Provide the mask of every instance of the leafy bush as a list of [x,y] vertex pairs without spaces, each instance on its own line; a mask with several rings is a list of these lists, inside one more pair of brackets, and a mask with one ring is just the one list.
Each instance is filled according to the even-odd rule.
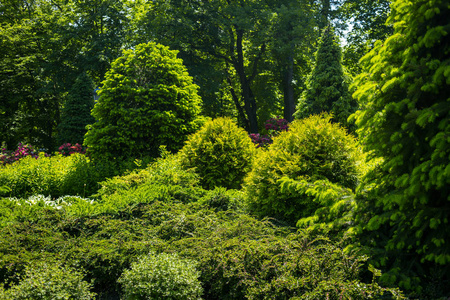
[[199,115],[201,100],[197,94],[198,87],[193,82],[181,60],[176,57],[178,51],[172,51],[167,47],[153,43],[137,45],[134,50],[124,50],[123,56],[114,61],[99,92],[100,98],[92,110],[92,114],[97,121],[90,126],[85,137],[85,144],[88,148],[88,153],[95,160],[102,158],[110,159],[137,158],[144,156],[157,157],[159,145],[166,145],[168,150],[172,152],[180,149],[186,139],[187,135],[194,133],[201,125],[202,119]]
[[58,265],[50,265],[46,263],[39,263],[25,267],[25,275],[22,275],[18,284],[14,284],[8,289],[0,290],[0,298],[6,300],[27,300],[32,299],[36,300],[61,299],[76,299],[83,300],[94,299],[95,294],[90,291],[93,285],[83,280],[84,274],[75,269]]
[[279,117],[273,118],[268,119],[265,123],[265,130],[269,133],[266,135],[262,135],[258,133],[253,133],[249,135],[253,143],[257,145],[256,148],[265,148],[269,145],[273,143],[273,137],[277,136],[283,131],[287,131],[289,127],[288,121]]
[[85,154],[86,152],[86,148],[77,143],[74,145],[73,145],[70,143],[64,143],[58,148],[58,152],[62,155],[64,156],[68,156],[75,153]]
[[158,253],[176,253],[181,257],[196,261],[206,299],[263,299],[269,295],[277,299],[285,299],[307,295],[312,299],[340,298],[364,299],[370,296],[380,298],[383,292],[388,295],[390,290],[379,287],[375,282],[369,283],[360,280],[365,258],[357,253],[349,254],[343,250],[344,243],[336,243],[322,237],[316,237],[305,231],[294,232],[287,228],[275,226],[266,220],[260,221],[250,216],[229,211],[216,213],[198,203],[184,203],[166,200],[143,204],[131,203],[112,214],[88,214],[78,217],[69,217],[61,210],[46,208],[41,210],[31,222],[24,218],[21,222],[10,223],[0,229],[0,282],[22,272],[26,265],[33,262],[55,259],[67,265],[80,267],[86,270],[86,280],[94,280],[94,290],[104,299],[115,297],[122,293],[118,280],[137,258],[153,250]]
[[176,300],[181,299],[199,299],[202,292],[201,283],[198,281],[199,273],[196,269],[196,263],[190,260],[182,259],[176,255],[163,253],[157,254],[151,253],[142,257],[136,262],[132,263],[131,269],[124,272],[119,281],[123,286],[126,299],[172,299]]
[[2,149],[0,155],[0,165],[3,164],[10,164],[21,159],[25,157],[30,156],[34,158],[38,158],[40,154],[36,151],[34,149],[31,145],[19,143],[17,149],[14,151],[9,151],[5,148]]
[[299,189],[297,193],[291,189],[282,189],[280,180],[285,177],[293,180],[311,183],[321,180],[325,180],[349,189],[355,188],[362,171],[361,165],[363,157],[356,140],[337,124],[332,124],[328,115],[317,115],[301,120],[297,120],[291,123],[289,131],[280,134],[268,150],[259,152],[244,186],[248,199],[249,209],[258,215],[275,217],[293,224],[302,217],[311,216],[322,204],[315,202],[313,198]]
[[85,197],[94,194],[100,186],[98,182],[104,181],[106,177],[110,177],[118,175],[126,169],[134,169],[138,167],[133,162],[121,162],[101,160],[94,162],[84,155],[76,153],[66,157],[57,154],[50,157],[42,156],[36,159],[30,156],[25,157],[14,163],[2,166],[0,164],[0,187],[4,186],[8,189],[0,189],[0,196],[7,196],[12,197],[25,198],[35,194],[41,194],[46,196],[59,197],[66,195],[77,195]]
[[188,169],[193,168],[201,177],[200,181],[202,186],[207,189],[212,189],[217,186],[235,189],[240,188],[244,176],[250,171],[251,165],[255,152],[255,148],[247,134],[243,129],[238,127],[230,118],[219,118],[209,121],[196,133],[190,137],[183,148],[180,152],[182,166]]

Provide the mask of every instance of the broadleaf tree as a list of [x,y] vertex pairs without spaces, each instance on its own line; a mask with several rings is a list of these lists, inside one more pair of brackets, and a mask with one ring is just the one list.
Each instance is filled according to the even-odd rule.
[[89,126],[85,139],[85,145],[89,147],[88,152],[93,159],[123,159],[145,157],[155,157],[159,155],[159,147],[164,144],[169,151],[176,151],[181,148],[188,135],[194,133],[201,125],[202,119],[199,115],[201,110],[201,100],[197,93],[198,87],[193,82],[181,60],[177,56],[177,51],[171,50],[165,46],[151,42],[138,45],[133,49],[123,51],[123,55],[114,61],[99,92],[100,97],[92,110],[92,114],[97,121]]

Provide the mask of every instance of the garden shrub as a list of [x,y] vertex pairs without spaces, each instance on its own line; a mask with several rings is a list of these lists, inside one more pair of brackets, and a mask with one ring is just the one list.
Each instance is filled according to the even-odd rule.
[[221,215],[220,221],[203,236],[189,237],[158,246],[165,251],[172,251],[194,259],[199,262],[198,269],[201,273],[200,279],[204,287],[204,299],[296,299],[355,299],[379,298],[391,294],[394,299],[404,299],[398,290],[382,288],[374,281],[367,283],[360,281],[359,273],[364,269],[364,261],[368,258],[357,253],[347,254],[343,248],[345,241],[333,242],[325,237],[314,237],[305,231],[293,232],[286,228],[274,226],[268,221],[259,221],[246,215]]
[[255,151],[255,147],[245,130],[238,127],[230,118],[219,118],[207,122],[200,130],[190,137],[180,152],[182,165],[187,169],[193,168],[201,177],[200,181],[202,186],[206,189],[212,189],[217,186],[235,189],[239,189],[243,181],[244,176],[250,171],[253,158]]
[[151,253],[142,257],[131,265],[131,269],[124,272],[119,281],[123,286],[125,297],[127,299],[171,299],[175,300],[190,299],[200,299],[202,292],[201,284],[198,279],[200,274],[196,269],[196,264],[194,261],[180,258],[175,254],[160,253],[160,254]]
[[95,124],[89,125],[85,138],[85,144],[88,148],[87,152],[94,160],[101,159],[119,160],[131,157],[138,158],[144,156],[157,157],[159,145],[166,145],[169,152],[175,152],[181,148],[188,135],[194,133],[201,125],[203,119],[200,115],[201,105],[201,100],[197,93],[198,87],[193,82],[181,60],[177,57],[177,51],[170,50],[167,46],[151,43],[137,45],[134,49],[124,50],[122,56],[112,63],[111,68],[105,75],[105,80],[99,92],[100,98],[93,108],[92,113],[96,120]]
[[121,162],[101,160],[94,162],[84,155],[76,153],[66,157],[59,154],[50,157],[41,155],[37,159],[31,156],[27,156],[11,164],[4,165],[0,165],[0,186],[6,186],[7,189],[0,189],[0,196],[5,196],[23,198],[36,194],[40,194],[56,198],[65,195],[78,195],[84,197],[94,194],[100,187],[99,182],[103,181],[108,177],[119,175],[127,169],[136,169],[138,166],[131,162]]
[[25,267],[25,274],[21,276],[18,284],[14,284],[8,289],[0,289],[0,298],[6,300],[27,300],[31,299],[35,300],[62,299],[66,300],[73,299],[85,300],[94,299],[95,293],[91,292],[92,284],[83,280],[84,273],[72,268],[56,264],[40,263],[36,263]]
[[3,164],[10,164],[21,159],[25,157],[30,156],[34,158],[38,158],[39,154],[31,145],[19,143],[17,149],[14,151],[8,151],[6,148],[2,148],[2,149],[0,153],[0,165]]
[[288,131],[280,134],[268,150],[259,152],[254,162],[252,171],[248,175],[244,188],[248,199],[248,206],[250,210],[260,216],[270,216],[295,224],[299,218],[311,216],[322,204],[314,200],[315,198],[301,190],[283,189],[281,179],[286,178],[298,181],[303,181],[307,184],[322,180],[353,190],[356,186],[363,169],[362,165],[363,157],[356,140],[337,124],[331,123],[331,115],[316,115],[308,118],[292,122]]
[[390,290],[381,288],[375,283],[361,281],[360,271],[364,271],[364,257],[356,253],[349,254],[343,250],[344,243],[333,242],[326,238],[313,236],[305,231],[294,232],[289,228],[275,226],[267,220],[260,221],[247,215],[226,211],[215,212],[203,206],[199,202],[186,204],[168,201],[156,201],[147,204],[131,203],[112,213],[96,213],[72,218],[60,210],[44,206],[31,222],[25,219],[10,223],[0,229],[0,282],[11,282],[15,274],[21,274],[27,265],[34,262],[57,260],[67,266],[74,266],[86,270],[86,281],[94,280],[93,291],[99,294],[100,299],[114,299],[124,292],[117,280],[140,257],[149,253],[167,253],[172,259],[175,252],[179,257],[198,262],[195,269],[200,273],[198,280],[202,283],[204,299],[263,299],[267,298],[286,299],[307,295],[312,299],[326,299],[328,293],[330,299],[344,298],[365,299],[363,295],[379,299],[382,293],[389,294]]
[[228,190],[222,187],[217,187],[213,190],[209,190],[204,197],[203,197],[198,201],[202,204],[216,211],[225,211],[229,210],[238,211],[243,211],[244,195],[240,190]]

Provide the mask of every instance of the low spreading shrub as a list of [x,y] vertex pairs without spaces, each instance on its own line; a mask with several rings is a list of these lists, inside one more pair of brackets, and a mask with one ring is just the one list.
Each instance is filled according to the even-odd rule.
[[86,300],[90,299],[94,299],[95,293],[90,292],[93,285],[83,280],[84,274],[76,269],[55,264],[41,263],[35,263],[25,268],[25,274],[21,276],[18,284],[14,284],[8,289],[0,289],[0,298],[4,300],[27,300],[31,299],[36,300],[61,299],[67,300],[72,299]]
[[201,284],[198,279],[200,274],[196,269],[196,262],[181,258],[174,254],[159,253],[161,254],[150,253],[142,257],[131,265],[131,269],[125,271],[118,281],[123,285],[123,289],[125,294],[125,299],[153,299],[157,300],[162,299],[171,299],[175,300],[190,299],[200,299],[202,292]]
[[359,178],[362,172],[361,166],[363,158],[362,153],[359,149],[356,139],[346,133],[345,129],[336,124],[331,123],[329,115],[317,115],[301,120],[297,120],[290,124],[289,131],[283,132],[277,137],[267,151],[260,151],[255,159],[252,170],[247,177],[244,188],[247,195],[249,209],[260,216],[270,216],[286,221],[290,224],[295,224],[299,218],[311,216],[324,203],[316,202],[322,198],[307,194],[304,189],[283,189],[281,179],[285,178],[297,181],[301,181],[307,184],[323,181],[352,190],[356,187]]
[[217,119],[207,122],[199,131],[190,137],[183,148],[180,152],[181,160],[182,165],[187,169],[194,168],[201,178],[200,181],[202,186],[206,189],[213,189],[218,186],[235,189],[240,188],[244,177],[250,170],[253,157],[255,153],[255,148],[247,134],[243,129],[238,127],[231,119],[225,118],[217,118]]

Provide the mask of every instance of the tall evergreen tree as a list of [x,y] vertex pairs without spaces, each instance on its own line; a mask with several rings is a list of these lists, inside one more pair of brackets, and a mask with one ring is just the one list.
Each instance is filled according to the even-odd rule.
[[347,119],[349,115],[356,111],[357,107],[357,103],[351,96],[349,92],[348,79],[345,74],[341,62],[342,55],[338,40],[332,28],[328,26],[324,29],[315,57],[316,62],[312,72],[307,81],[307,88],[302,95],[297,105],[294,117],[298,119],[307,117],[312,114],[318,114],[322,112],[329,112],[334,115],[333,120],[339,122],[345,126],[348,126]]
[[91,124],[95,121],[91,114],[91,110],[94,105],[93,93],[94,89],[94,85],[90,77],[85,72],[78,77],[70,90],[62,110],[61,118],[61,122],[58,126],[58,140],[59,144],[67,142],[74,144],[78,143],[82,145],[86,131],[86,125]]
[[383,159],[379,166],[366,179],[365,190],[371,190],[367,196],[360,195],[358,220],[362,238],[379,249],[378,266],[387,271],[381,279],[422,294],[413,298],[434,299],[450,295],[450,103],[450,10],[449,2],[441,0],[417,0],[413,1],[397,0],[391,5],[392,11],[389,21],[394,24],[395,33],[383,43],[377,43],[374,49],[362,59],[363,73],[356,78],[358,88],[355,94],[363,109],[354,114],[359,133],[367,151]]

